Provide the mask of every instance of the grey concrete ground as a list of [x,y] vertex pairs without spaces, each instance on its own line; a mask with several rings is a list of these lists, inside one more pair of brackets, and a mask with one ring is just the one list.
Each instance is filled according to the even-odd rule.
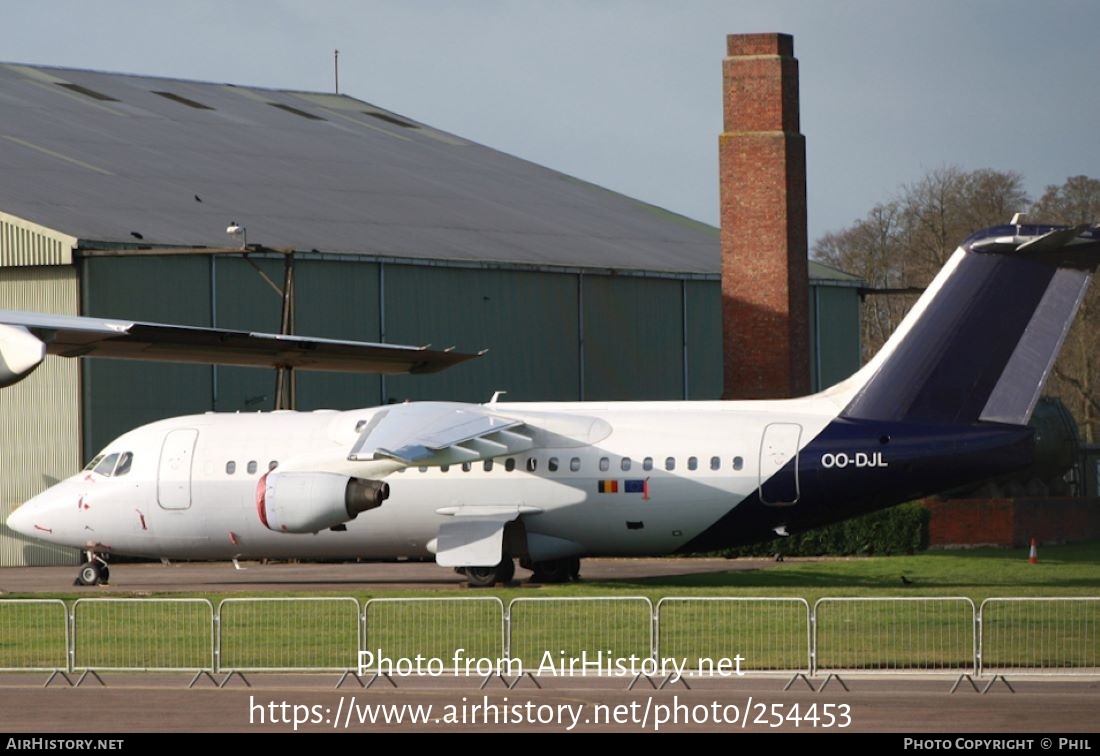
[[[43,689],[44,675],[0,675],[0,731],[48,733],[229,732],[602,732],[728,732],[903,733],[928,738],[955,738],[964,733],[996,733],[1013,738],[1042,735],[1094,734],[1094,750],[1100,748],[1100,687],[1095,681],[1011,680],[1015,694],[1000,682],[984,696],[966,685],[949,694],[952,678],[848,678],[848,692],[834,680],[820,693],[800,681],[784,691],[787,680],[768,677],[699,681],[656,690],[644,681],[628,692],[625,679],[541,679],[541,690],[528,679],[510,690],[497,680],[480,690],[478,679],[398,680],[398,688],[380,680],[365,690],[352,681],[335,690],[336,675],[249,675],[248,684],[236,677],[220,690],[207,679],[188,689],[189,676],[104,674],[105,688],[92,679],[75,689],[56,683]],[[409,722],[413,712],[424,713],[426,722]]]
[[[724,679],[694,679],[658,690],[644,677],[629,691],[629,678],[539,677],[540,687],[527,677],[510,690],[502,681],[450,676],[397,678],[397,688],[382,679],[365,688],[351,678],[337,689],[338,675],[254,675],[230,678],[222,689],[205,676],[189,689],[190,675],[104,673],[74,688],[58,677],[46,688],[46,673],[0,673],[0,733],[350,732],[735,732],[854,732],[897,733],[897,748],[905,748],[903,736],[951,740],[956,751],[977,747],[953,741],[968,734],[993,733],[1008,739],[1036,739],[1026,750],[1069,750],[1059,739],[1083,732],[1093,751],[1100,746],[1100,680],[1092,678],[1009,678],[1012,688],[999,681],[984,695],[965,682],[952,694],[953,677],[866,676],[833,680],[821,691],[822,680],[795,680],[758,674]],[[76,568],[0,568],[0,588],[6,595],[63,592],[92,596],[193,591],[246,592],[420,588],[467,592],[459,575],[430,563],[314,565],[248,563],[243,570],[220,564],[115,564],[110,587],[73,588]],[[624,580],[707,571],[760,568],[768,562],[748,560],[586,559],[582,575],[589,580]],[[410,722],[415,713],[427,721]]]
[[[332,591],[374,589],[413,589],[417,588],[466,590],[463,577],[432,562],[403,562],[347,564],[241,563],[239,570],[230,562],[201,562],[197,563],[112,563],[110,585],[78,588],[73,586],[78,567],[0,567],[0,593],[14,594],[75,591],[87,596],[156,592],[245,592]],[[772,563],[767,560],[739,559],[624,559],[595,558],[583,560],[581,578],[590,581],[619,580],[724,571],[757,569]],[[524,586],[531,573],[517,567],[516,580]]]

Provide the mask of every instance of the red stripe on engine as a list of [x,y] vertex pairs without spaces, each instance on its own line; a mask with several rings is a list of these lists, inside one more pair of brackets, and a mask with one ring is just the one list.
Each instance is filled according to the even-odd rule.
[[270,529],[266,515],[266,479],[269,473],[265,473],[258,481],[255,496],[258,515],[260,520],[264,526]]

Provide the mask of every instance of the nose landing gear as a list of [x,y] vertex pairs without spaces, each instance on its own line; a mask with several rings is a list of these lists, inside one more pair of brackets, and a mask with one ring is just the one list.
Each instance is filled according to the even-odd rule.
[[93,552],[87,551],[87,561],[81,566],[74,585],[79,586],[108,585],[110,574],[109,566],[104,559]]

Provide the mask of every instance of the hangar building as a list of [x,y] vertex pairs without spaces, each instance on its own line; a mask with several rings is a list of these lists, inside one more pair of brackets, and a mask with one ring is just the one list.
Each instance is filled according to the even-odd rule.
[[[304,335],[488,350],[482,357],[439,374],[419,376],[298,375],[296,408],[347,408],[411,399],[487,400],[495,390],[507,390],[509,400],[705,399],[722,395],[723,369],[721,267],[718,229],[466,140],[349,96],[0,63],[0,308],[279,332],[285,260],[294,259],[294,331]],[[2,514],[79,467],[113,437],[147,421],[190,412],[272,410],[275,376],[267,370],[49,357],[33,376],[0,392]],[[859,364],[857,279],[810,262],[810,367],[814,389],[847,377]],[[16,564],[78,559],[7,536],[0,537],[0,564]],[[247,255],[225,230],[232,221],[247,229]]]

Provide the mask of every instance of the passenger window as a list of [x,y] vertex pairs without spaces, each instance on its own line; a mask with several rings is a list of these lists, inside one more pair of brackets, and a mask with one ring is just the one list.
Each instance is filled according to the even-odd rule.
[[276,460],[271,460],[268,464],[268,470],[271,471],[275,470],[278,466],[278,461]]
[[743,460],[741,456],[737,456],[733,458],[733,470],[741,470],[743,467]]
[[250,460],[247,465],[247,473],[251,475],[256,473],[258,468],[257,462],[254,460]]
[[232,475],[235,473],[236,467],[235,461],[229,461],[226,463],[225,470],[227,475]]
[[557,457],[551,457],[548,461],[548,470],[551,472],[557,472],[559,464]]
[[599,471],[605,472],[609,470],[610,464],[608,457],[601,457],[599,460]]
[[483,464],[484,471],[488,472],[492,471],[493,467],[493,459],[486,459]]
[[505,461],[505,469],[508,473],[515,469],[515,458],[507,458]]
[[675,457],[667,457],[665,461],[665,469],[671,471],[675,469]]
[[107,456],[98,464],[94,470],[95,473],[108,477],[111,476],[119,455],[116,452]]
[[570,470],[574,472],[580,471],[581,467],[581,460],[577,457],[573,457],[570,461]]
[[526,468],[528,472],[536,472],[537,468],[537,459],[533,457],[528,457],[526,463]]
[[698,466],[698,462],[696,457],[692,456],[688,457],[687,466],[689,470],[693,471],[697,470]]
[[621,465],[621,470],[625,472],[630,471],[632,463],[630,457],[625,457],[621,459],[620,467]]
[[643,471],[651,471],[653,468],[653,457],[645,457],[643,461]]
[[720,467],[720,458],[716,456],[710,457],[710,470],[718,470]]
[[131,452],[127,452],[122,454],[115,469],[114,473],[115,477],[125,475],[130,471],[133,456]]

